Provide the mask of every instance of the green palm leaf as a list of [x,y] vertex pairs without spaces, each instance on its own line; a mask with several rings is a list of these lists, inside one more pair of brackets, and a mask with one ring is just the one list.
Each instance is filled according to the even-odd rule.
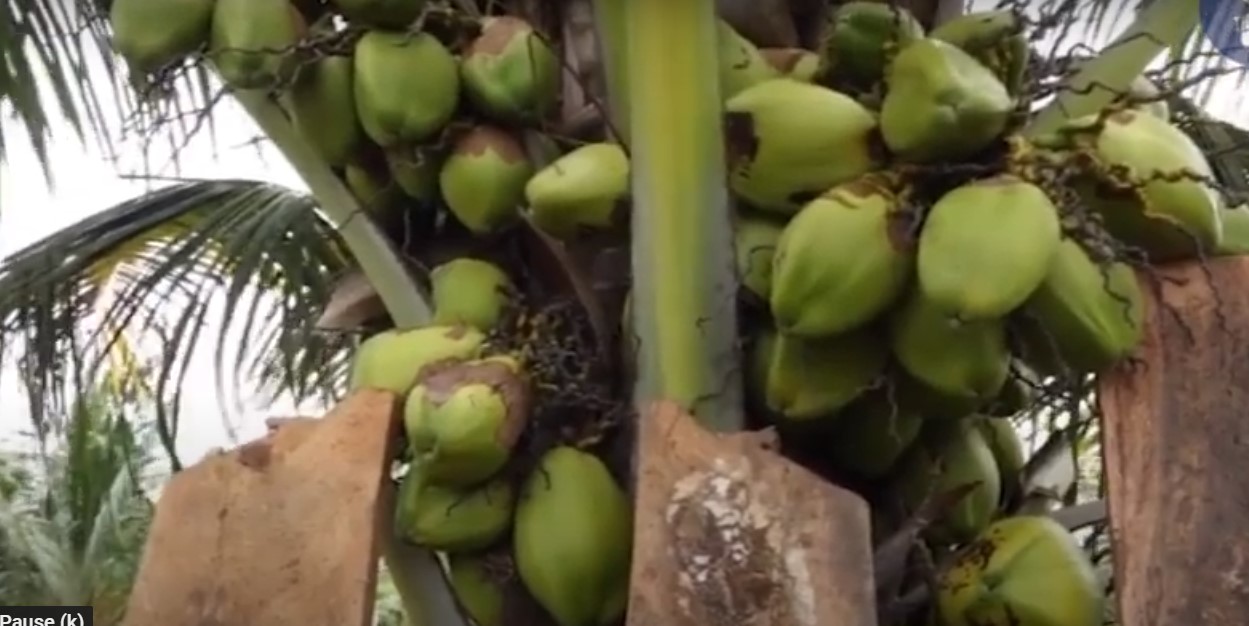
[[[0,265],[0,356],[20,350],[19,367],[32,396],[31,411],[37,428],[73,394],[100,379],[109,355],[132,354],[130,336],[154,341],[160,356],[152,363],[131,365],[122,375],[134,393],[142,381],[156,400],[162,442],[172,452],[177,426],[177,407],[191,354],[205,337],[202,328],[211,314],[227,321],[216,338],[218,379],[228,379],[237,387],[270,394],[289,392],[299,401],[313,396],[332,398],[340,383],[350,338],[317,331],[315,322],[331,291],[333,277],[347,268],[347,256],[330,223],[318,218],[312,199],[288,189],[260,182],[235,180],[185,183],[167,187],[101,212],[15,253]],[[243,346],[231,363],[225,360],[226,349]]]
[[122,133],[140,135],[144,146],[158,135],[167,135],[172,145],[184,145],[201,129],[214,130],[210,104],[219,99],[220,85],[196,59],[165,69],[177,94],[148,91],[146,77],[130,75],[111,48],[111,31],[106,18],[112,0],[0,0],[0,111],[10,108],[16,123],[0,116],[0,162],[4,161],[10,133],[23,128],[50,183],[54,174],[47,159],[49,142],[68,139],[57,134],[69,129],[79,141],[93,140],[106,157],[114,155]]

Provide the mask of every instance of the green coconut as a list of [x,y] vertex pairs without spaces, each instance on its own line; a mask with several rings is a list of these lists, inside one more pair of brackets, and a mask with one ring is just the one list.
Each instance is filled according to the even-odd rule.
[[215,4],[215,0],[113,0],[109,14],[113,46],[135,71],[151,73],[194,52],[207,42],[210,35]]
[[420,142],[432,137],[443,129],[459,105],[460,79],[456,60],[443,44],[427,33],[397,33],[373,30],[365,33],[355,46],[354,91],[359,118],[366,134],[379,146],[388,147],[403,142]]
[[353,60],[346,56],[326,56],[299,69],[289,94],[289,104],[293,123],[298,131],[331,166],[344,166],[363,143],[364,135],[358,120],[353,91]]
[[414,469],[402,480],[396,504],[396,527],[401,537],[414,544],[437,550],[463,552],[483,549],[501,539],[511,526],[516,498],[516,490],[504,476],[477,486],[468,488],[456,488],[444,486],[428,481],[420,469]]
[[605,229],[612,225],[617,216],[620,203],[629,194],[630,176],[630,161],[620,145],[606,141],[580,146],[545,166],[530,178],[523,189],[529,218],[541,230],[558,238],[569,238],[582,229]]
[[462,257],[444,263],[434,268],[430,273],[432,288],[432,301],[435,313],[434,322],[441,324],[466,323],[483,332],[489,332],[496,326],[508,302],[508,295],[513,288],[510,278],[497,265],[478,259]]
[[453,553],[448,556],[447,572],[450,584],[460,604],[474,621],[476,626],[503,626],[505,613],[506,591],[505,587],[491,572],[486,561],[487,557],[477,553]]
[[402,199],[402,189],[397,186],[386,170],[372,163],[367,163],[360,160],[353,160],[344,166],[343,177],[346,186],[359,203],[362,209],[372,214],[381,215],[399,205]]
[[973,57],[956,46],[937,39],[922,39],[911,43],[899,52],[890,66],[886,78],[887,90],[880,112],[881,136],[890,150],[903,159],[915,162],[931,162],[969,157],[984,149],[1003,134],[1014,107],[1014,100],[997,76]]
[[358,347],[353,363],[349,384],[350,389],[373,388],[385,390],[401,395],[406,394],[416,383],[418,378],[428,366],[449,360],[477,359],[485,341],[485,335],[465,325],[438,325],[406,330],[391,329],[369,337]]
[[237,89],[259,89],[276,87],[284,82],[299,65],[293,49],[306,33],[306,24],[300,13],[286,0],[216,0],[208,54],[225,84]]
[[438,197],[438,175],[442,164],[433,150],[425,146],[415,146],[408,144],[399,144],[385,150],[385,158],[388,170],[393,180],[406,196],[421,201],[432,201]]
[[771,291],[773,263],[778,241],[785,227],[785,222],[769,215],[754,211],[742,211],[738,216],[734,225],[736,265],[737,272],[741,285],[744,289],[762,302],[767,302]]
[[1002,320],[959,321],[949,316],[917,291],[913,291],[890,317],[890,340],[893,354],[904,370],[925,388],[953,400],[965,400],[972,406],[984,405],[996,398],[1010,374],[1011,355],[1006,339],[1005,327]]
[[973,485],[968,493],[929,528],[929,536],[941,542],[964,542],[972,539],[992,522],[1001,502],[1001,476],[992,450],[985,441],[982,431],[969,420],[926,422],[919,439],[900,462],[894,480],[894,489],[909,511],[917,510],[928,497],[941,495],[961,487]]
[[888,358],[887,346],[867,332],[857,331],[816,340],[778,334],[770,344],[771,351],[766,357],[765,399],[769,410],[778,417],[788,421],[806,421],[831,418],[840,410],[864,393],[883,372]]
[[821,39],[821,55],[825,72],[851,80],[860,85],[871,84],[881,79],[885,71],[891,50],[904,47],[911,42],[924,36],[923,27],[908,10],[883,2],[851,1],[840,5],[833,14]]
[[743,90],[760,82],[780,77],[781,73],[766,60],[757,46],[739,33],[723,19],[717,19],[718,64],[721,98],[728,99]]

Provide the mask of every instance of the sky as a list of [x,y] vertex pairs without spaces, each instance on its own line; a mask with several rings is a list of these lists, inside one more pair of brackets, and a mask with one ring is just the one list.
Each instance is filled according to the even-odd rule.
[[[50,157],[56,176],[55,186],[49,189],[24,133],[15,123],[7,123],[8,159],[0,168],[0,258],[85,217],[143,193],[152,183],[126,176],[137,172],[138,156],[133,147],[125,152],[122,163],[109,162],[94,145],[81,145],[64,124],[55,131]],[[199,178],[247,178],[265,180],[301,190],[305,189],[299,178],[274,148],[249,142],[259,134],[252,121],[228,99],[217,106],[217,151],[204,136],[181,151],[183,173]],[[178,449],[183,461],[193,461],[212,448],[231,444],[222,416],[230,412],[218,402],[215,384],[189,384],[184,392]],[[0,363],[0,440],[11,439],[28,426],[27,402],[10,367]],[[286,401],[270,407],[255,398],[245,401],[242,413],[234,413],[233,427],[244,441],[263,432],[263,418],[269,415],[292,415],[298,409]],[[1249,112],[1238,100],[1226,95],[1214,99],[1209,110],[1214,115],[1242,125],[1249,125]],[[188,381],[212,381],[212,341],[195,354]],[[205,335],[214,338],[221,324],[220,316],[211,317]],[[318,414],[323,407],[299,407],[306,414]],[[1221,90],[1228,95],[1236,86],[1228,84]]]
[[[80,144],[64,123],[53,134],[57,139],[49,150],[55,178],[53,188],[48,186],[24,130],[15,124],[6,125],[7,161],[0,169],[0,256],[7,255],[77,221],[139,195],[152,188],[154,183],[131,177],[141,172],[139,151],[131,147],[115,165],[96,146]],[[218,104],[216,155],[206,135],[181,152],[182,175],[210,179],[244,178],[265,180],[301,190],[307,189],[274,147],[248,143],[259,132],[246,113],[229,101]],[[218,403],[215,385],[192,383],[185,388],[177,449],[183,461],[194,461],[212,447],[230,445],[222,415],[231,414],[238,435],[245,440],[264,432],[263,419],[271,415],[291,415],[297,409],[289,401],[266,407],[259,399],[244,399],[242,413]],[[12,439],[28,426],[28,403],[10,366],[0,363],[0,438]],[[212,341],[205,341],[190,366],[189,381],[211,381],[214,375]],[[203,335],[214,339],[220,330],[221,316],[211,316]],[[172,170],[162,174],[176,175]],[[300,407],[316,411],[316,407]]]

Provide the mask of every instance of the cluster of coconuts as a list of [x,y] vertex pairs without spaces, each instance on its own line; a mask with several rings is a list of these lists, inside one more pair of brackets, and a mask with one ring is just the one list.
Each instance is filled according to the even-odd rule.
[[834,9],[815,50],[763,50],[722,22],[720,68],[730,188],[739,203],[735,216],[736,256],[747,322],[746,385],[752,408],[775,424],[792,450],[862,490],[872,503],[881,537],[936,495],[976,485],[928,526],[924,539],[944,560],[934,612],[940,625],[1094,626],[1103,622],[1105,598],[1090,562],[1068,531],[1043,514],[1019,508],[1025,453],[1009,418],[1038,409],[1126,360],[1141,342],[1148,265],[1249,252],[1249,208],[1227,206],[1203,152],[1175,125],[1156,85],[1143,77],[1100,113],[1068,122],[1057,134],[1030,140],[1020,133],[1033,108],[1025,23],[1011,10],[984,11],[958,17],[927,32],[907,10],[876,2],[847,2]]
[[[561,67],[550,45],[528,22],[513,16],[485,17],[462,48],[413,27],[427,7],[421,0],[333,0],[329,12],[312,23],[288,0],[115,0],[111,9],[115,47],[136,74],[155,74],[201,51],[231,89],[275,91],[301,137],[335,170],[366,211],[374,213],[435,204],[476,237],[502,232],[525,219],[556,239],[615,224],[628,186],[629,160],[617,143],[582,144],[539,168],[521,136],[548,115],[558,98]],[[610,624],[624,615],[633,529],[630,502],[603,459],[580,447],[558,442],[523,460],[517,455],[534,412],[535,395],[525,356],[493,345],[489,338],[501,323],[514,287],[510,274],[488,260],[466,256],[443,261],[429,273],[434,318],[423,327],[377,333],[359,345],[349,387],[383,389],[401,396],[410,465],[400,484],[395,527],[404,540],[440,552],[462,609],[478,626],[497,626],[534,605],[559,626]]]
[[439,266],[432,273],[435,318],[429,325],[409,330],[390,329],[362,342],[352,367],[350,388],[387,389],[403,398],[403,413],[410,465],[400,484],[395,521],[396,531],[405,541],[444,553],[450,582],[465,613],[481,626],[504,625],[506,616],[534,601],[560,626],[609,623],[623,614],[627,597],[633,519],[628,498],[603,461],[592,453],[567,444],[545,448],[534,464],[515,457],[533,415],[535,394],[522,357],[492,348],[488,336],[503,316],[510,279],[498,266],[475,258],[458,258]]
[[438,204],[474,235],[496,234],[525,219],[554,237],[572,236],[582,228],[608,227],[619,217],[618,206],[627,189],[629,165],[625,152],[615,142],[584,143],[549,163],[542,163],[521,135],[551,113],[560,93],[561,63],[548,41],[523,19],[505,15],[481,18],[468,44],[458,46],[411,27],[427,8],[424,1],[343,0],[330,3],[335,10],[310,24],[289,0],[183,0],[178,2],[114,1],[111,12],[116,48],[136,72],[155,72],[202,49],[226,84],[235,89],[276,89],[299,133],[341,177],[367,211],[399,211],[414,201]]

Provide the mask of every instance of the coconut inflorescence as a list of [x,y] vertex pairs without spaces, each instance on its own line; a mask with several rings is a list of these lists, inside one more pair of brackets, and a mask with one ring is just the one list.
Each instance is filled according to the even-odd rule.
[[[1098,626],[1104,594],[1068,531],[1027,509],[1028,456],[1012,422],[1086,394],[1089,380],[1122,364],[1142,342],[1150,264],[1249,252],[1249,207],[1225,201],[1206,156],[1173,120],[1161,86],[1142,76],[1129,93],[1040,141],[1023,136],[1043,69],[1030,62],[1026,23],[1011,10],[975,11],[926,32],[915,16],[889,2],[840,2],[808,46],[753,42],[723,19],[716,23],[717,65],[707,71],[720,87],[727,190],[731,193],[746,394],[753,425],[775,425],[785,446],[815,470],[867,496],[880,534],[918,513],[931,520],[919,533],[941,568],[906,577],[916,589],[937,580],[930,607],[941,625]],[[284,0],[116,0],[111,7],[117,49],[134,72],[157,74],[201,52],[232,89],[275,91],[295,128],[374,220],[381,222],[428,288],[435,315],[424,327],[386,329],[364,338],[354,355],[349,386],[389,390],[401,399],[406,444],[395,526],[403,540],[447,554],[448,579],[466,613],[481,625],[601,626],[619,623],[625,613],[633,529],[618,425],[630,416],[628,380],[637,337],[630,325],[628,254],[632,177],[630,154],[606,122],[588,131],[562,125],[577,95],[557,32],[506,11],[474,18],[423,0],[332,0],[311,17]]]

